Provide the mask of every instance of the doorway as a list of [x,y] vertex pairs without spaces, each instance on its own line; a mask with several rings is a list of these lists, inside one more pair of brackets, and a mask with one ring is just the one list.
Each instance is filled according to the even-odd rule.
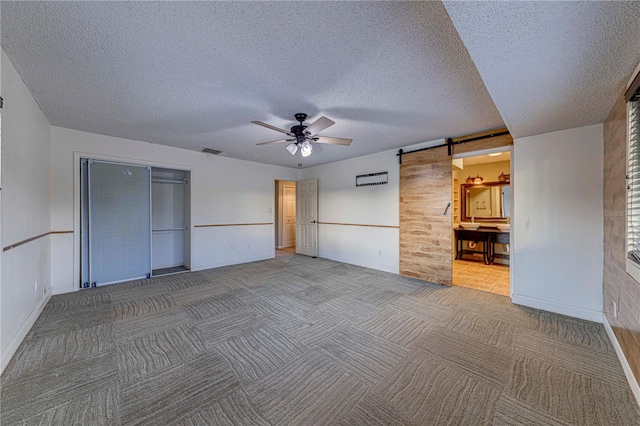
[[[463,213],[477,215],[468,218],[468,223],[462,221],[463,207],[460,198],[460,176],[454,181],[452,163],[462,163],[461,158],[493,153],[510,151],[513,139],[506,127],[445,140],[444,144],[428,146],[411,151],[399,150],[400,176],[399,271],[401,275],[444,285],[454,285],[453,262],[459,260],[458,255],[469,255],[480,243],[483,264],[499,264],[502,258],[509,255],[509,233],[498,228],[508,228],[510,218],[488,218],[484,226],[475,222],[482,222],[478,213],[471,213],[471,207]],[[496,200],[493,205],[486,199],[472,205],[478,211],[496,210]],[[502,208],[508,204],[511,211],[510,192],[501,198]],[[504,175],[510,174],[510,169],[505,169]],[[464,175],[465,183],[470,176]],[[494,180],[499,180],[497,173]],[[463,245],[458,247],[460,241]]]
[[190,171],[155,168],[147,165],[131,164],[85,158],[80,158],[80,288],[88,288],[186,271],[190,269]]
[[295,249],[296,243],[296,181],[276,180],[275,183],[275,239],[275,247],[280,250],[289,249]]
[[510,296],[510,260],[511,184],[510,173],[511,164],[510,150],[479,155],[468,154],[462,158],[454,158],[452,168],[452,195],[453,211],[452,236],[453,244],[452,285],[461,286],[506,296]]

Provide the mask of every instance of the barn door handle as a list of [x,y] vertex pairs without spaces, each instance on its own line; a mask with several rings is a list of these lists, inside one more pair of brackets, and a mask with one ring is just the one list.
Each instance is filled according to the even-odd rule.
[[446,207],[443,213],[444,216],[446,216],[449,208],[451,206],[451,202],[449,202]]

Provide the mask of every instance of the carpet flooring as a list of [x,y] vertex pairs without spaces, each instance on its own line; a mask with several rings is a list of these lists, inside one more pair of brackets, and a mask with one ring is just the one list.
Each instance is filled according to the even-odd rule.
[[53,297],[1,376],[1,425],[8,425],[386,425],[640,425],[640,412],[602,325],[513,305],[507,297],[461,287],[444,287],[360,267],[283,252],[271,260],[130,282]]

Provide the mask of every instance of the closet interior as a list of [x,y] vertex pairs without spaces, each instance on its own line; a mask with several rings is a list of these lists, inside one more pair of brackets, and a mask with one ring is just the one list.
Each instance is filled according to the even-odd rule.
[[152,276],[157,276],[186,271],[190,269],[189,261],[190,255],[189,211],[190,203],[189,171],[155,168],[151,168],[151,200],[152,240],[151,250],[152,258]]

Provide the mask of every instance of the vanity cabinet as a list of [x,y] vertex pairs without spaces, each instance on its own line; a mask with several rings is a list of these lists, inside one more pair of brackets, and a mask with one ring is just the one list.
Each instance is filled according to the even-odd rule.
[[[483,253],[483,260],[485,264],[491,264],[495,259],[495,257],[508,258],[508,254],[496,254],[494,251],[494,244],[509,244],[509,233],[492,228],[480,228],[476,230],[466,230],[462,228],[454,229],[456,244],[456,255],[455,259],[461,259],[464,254],[474,254]],[[472,241],[478,243],[482,243],[483,248],[481,253],[480,251],[464,249],[464,241]]]
[[500,258],[509,259],[509,253],[495,253],[495,244],[510,244],[510,232],[499,232],[492,237],[491,245],[490,250],[491,248],[490,255],[490,263],[493,263],[496,257]]

